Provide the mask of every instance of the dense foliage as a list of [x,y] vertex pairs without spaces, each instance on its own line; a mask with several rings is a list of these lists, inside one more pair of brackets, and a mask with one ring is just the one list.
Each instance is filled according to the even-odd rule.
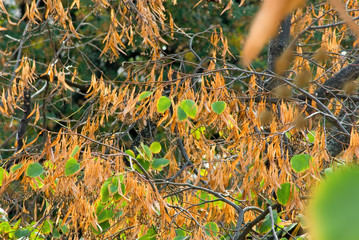
[[[322,179],[356,162],[359,156],[358,113],[358,93],[359,61],[357,57],[359,2],[354,0],[344,1],[294,0],[234,1],[94,0],[36,0],[24,1],[0,0],[0,126],[0,237],[4,239],[52,239],[267,239],[309,239],[306,207],[314,189]],[[356,180],[358,171],[354,170],[347,179],[340,176],[322,187],[321,194],[313,205],[317,216],[312,217],[318,239],[325,239],[329,235],[352,240],[355,233],[342,234],[335,221],[327,221],[337,236],[326,232],[323,217],[344,194],[355,200],[359,194],[350,195],[348,182]],[[331,186],[343,194],[331,195]],[[336,199],[325,205],[321,204],[328,198]],[[355,205],[353,201],[348,201],[348,207]]]

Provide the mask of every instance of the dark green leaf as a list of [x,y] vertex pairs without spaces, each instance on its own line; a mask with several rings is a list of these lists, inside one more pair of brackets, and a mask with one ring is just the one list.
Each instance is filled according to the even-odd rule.
[[179,121],[183,121],[187,119],[188,117],[187,115],[179,105],[177,108],[177,117]]
[[291,190],[291,184],[289,183],[283,183],[280,188],[277,189],[277,192],[278,202],[283,205],[286,205],[289,199]]
[[28,236],[30,234],[30,230],[28,229],[20,228],[22,229],[17,229],[14,234],[17,239]]
[[152,167],[153,168],[157,170],[161,170],[164,166],[168,165],[170,161],[167,159],[161,158],[158,158],[154,159],[154,160],[151,165]]

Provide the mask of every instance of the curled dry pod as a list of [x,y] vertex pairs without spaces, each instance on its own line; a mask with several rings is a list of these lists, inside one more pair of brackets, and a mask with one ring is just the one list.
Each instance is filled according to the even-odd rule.
[[345,83],[343,87],[343,92],[344,90],[345,94],[350,95],[354,94],[356,91],[358,87],[358,84],[354,81],[350,81],[346,83]]
[[307,87],[309,83],[312,79],[312,75],[310,70],[306,69],[305,69],[300,72],[299,72],[295,81],[296,85],[299,87]]
[[290,49],[285,50],[281,56],[276,60],[275,65],[275,73],[279,75],[284,75],[285,71],[286,71],[289,69],[292,62],[294,58],[294,54],[292,50],[292,49],[288,48]]
[[270,124],[273,118],[273,116],[271,112],[272,111],[267,110],[265,110],[263,111],[259,114],[260,125],[261,124],[262,126]]
[[291,91],[291,87],[287,85],[282,85],[274,89],[274,93],[279,97],[282,98],[286,98],[291,97],[292,92]]
[[313,57],[313,59],[319,62],[323,63],[327,60],[328,56],[327,50],[323,47],[322,47],[316,51]]

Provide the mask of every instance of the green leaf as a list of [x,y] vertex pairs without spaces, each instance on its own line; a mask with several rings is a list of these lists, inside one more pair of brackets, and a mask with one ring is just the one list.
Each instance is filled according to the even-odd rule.
[[0,186],[2,186],[2,181],[4,177],[7,172],[6,171],[4,168],[0,167]]
[[161,170],[162,168],[163,167],[169,164],[170,161],[168,159],[160,158],[155,158],[151,165],[152,167],[153,168],[157,170]]
[[146,98],[150,96],[153,92],[145,91],[146,92],[142,92],[139,96],[139,101],[141,101]]
[[46,219],[43,224],[41,228],[41,229],[44,234],[48,234],[51,233],[53,226],[52,221],[47,219]]
[[73,158],[77,153],[80,149],[81,148],[77,145],[76,145],[72,152],[70,156],[70,158]]
[[109,200],[110,196],[109,190],[108,187],[111,182],[109,181],[111,180],[106,180],[103,184],[100,191],[101,201],[103,203],[107,202]]
[[[259,231],[260,233],[264,233],[268,232],[271,228],[271,222],[272,224],[271,219],[269,213],[265,218],[265,219],[262,224],[260,228],[259,227]],[[278,223],[278,215],[276,210],[271,211],[273,212],[273,218],[275,223]]]
[[150,147],[150,150],[153,151],[151,152],[156,154],[159,153],[161,150],[161,146],[159,142],[153,142]]
[[15,238],[19,239],[20,238],[28,236],[30,234],[30,230],[28,229],[20,228],[22,229],[17,229],[15,232]]
[[222,111],[224,111],[226,107],[226,103],[223,101],[218,101],[211,104],[211,106],[212,109],[215,113],[220,114],[224,112]]
[[309,169],[309,165],[311,158],[311,156],[307,154],[298,154],[300,155],[296,155],[291,158],[291,165],[294,170],[294,171],[298,173],[303,172],[308,169]]
[[188,116],[193,119],[196,117],[197,112],[197,108],[196,103],[192,100],[182,100],[180,104],[181,109],[182,109],[187,115]]
[[66,162],[65,167],[65,175],[68,176],[72,175],[77,172],[80,168],[80,164],[78,163],[76,159],[72,158],[71,158]]
[[196,140],[199,140],[202,134],[204,134],[206,128],[202,126],[202,127],[197,128],[192,130],[191,132],[193,136],[194,136]]
[[146,145],[145,146],[142,142],[141,145],[143,149],[145,154],[146,160],[151,161],[152,159],[152,152],[150,148]]
[[[141,165],[144,169],[146,172],[149,169],[150,165],[150,161],[147,161],[143,159],[144,158],[138,156],[136,159],[137,159],[137,160]],[[140,172],[142,172],[142,170],[136,165],[134,165],[134,168],[138,170]]]
[[177,117],[179,121],[183,121],[187,119],[188,117],[186,113],[184,111],[179,105],[177,108]]
[[219,231],[218,225],[214,222],[210,222],[206,224],[205,225],[205,231],[206,235],[211,236],[217,236]]
[[337,170],[333,173],[325,178],[316,189],[317,190],[313,192],[312,201],[308,210],[311,214],[310,225],[315,229],[316,239],[334,240],[338,239],[343,240],[354,240],[358,239],[359,219],[359,166],[349,168],[344,167]]
[[61,236],[60,232],[56,229],[58,228],[53,228],[53,237],[56,238],[60,238]]
[[308,139],[310,143],[314,143],[315,139],[315,131],[310,131],[307,135]]
[[181,229],[175,229],[176,235],[181,237],[185,237],[186,235],[186,231],[185,231]]
[[281,184],[280,188],[277,189],[277,194],[278,202],[283,205],[286,205],[289,199],[291,190],[291,184],[289,183],[285,183]]
[[166,111],[171,105],[171,100],[167,97],[166,96],[162,96],[161,99],[160,97],[157,103],[157,111],[158,113],[162,113]]
[[155,229],[154,228],[153,226],[152,228],[148,229],[147,233],[139,238],[138,240],[156,240],[156,237],[157,233]]
[[113,207],[109,207],[108,204],[101,204],[101,203],[97,206],[96,211],[97,221],[100,223],[113,218],[115,214],[113,210]]
[[125,153],[126,153],[130,156],[134,158],[135,158],[135,154],[132,150],[128,149],[130,150],[126,150]]
[[12,173],[16,171],[22,167],[24,165],[22,164],[17,164],[13,166],[12,167],[10,170]]
[[44,171],[43,167],[37,162],[30,164],[29,165],[26,171],[26,175],[30,177],[36,177],[41,175]]
[[8,233],[12,231],[10,224],[7,222],[3,222],[1,223],[0,224],[0,232]]

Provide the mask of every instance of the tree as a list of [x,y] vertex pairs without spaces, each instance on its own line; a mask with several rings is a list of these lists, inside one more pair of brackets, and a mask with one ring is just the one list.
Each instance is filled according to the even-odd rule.
[[0,235],[4,238],[19,238],[28,236],[32,239],[60,238],[87,239],[272,239],[306,236],[299,220],[313,188],[325,174],[325,170],[335,168],[339,164],[355,162],[358,157],[357,79],[359,74],[356,46],[359,34],[355,20],[359,19],[357,1],[340,2],[265,0],[262,5],[257,1],[172,1],[155,0],[139,1],[76,0],[72,2],[33,0],[17,5],[9,1],[0,1],[1,58],[2,66],[0,81],[2,88],[0,107],[2,126],[0,133],[0,156],[2,160],[0,171],[1,214]]

